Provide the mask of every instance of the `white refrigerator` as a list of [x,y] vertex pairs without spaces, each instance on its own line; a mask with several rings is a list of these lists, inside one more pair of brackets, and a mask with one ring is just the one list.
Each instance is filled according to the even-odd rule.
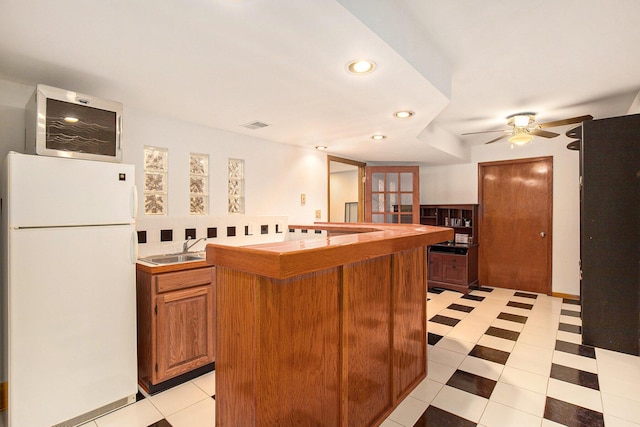
[[134,401],[137,390],[135,265],[137,256],[137,238],[135,228],[137,202],[134,165],[19,154],[10,152],[3,165],[2,200],[3,265],[2,271],[3,379],[8,384],[8,410],[3,415],[5,427],[74,426]]

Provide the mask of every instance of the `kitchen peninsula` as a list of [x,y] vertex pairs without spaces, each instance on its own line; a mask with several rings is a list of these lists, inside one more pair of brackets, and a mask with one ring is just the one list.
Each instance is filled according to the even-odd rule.
[[238,247],[207,244],[207,263],[216,266],[217,339],[216,344],[216,420],[217,426],[378,426],[426,375],[427,358],[426,303],[426,246],[453,238],[453,229],[423,225],[356,224],[316,224],[312,226],[289,226],[295,229],[321,230],[327,237]]

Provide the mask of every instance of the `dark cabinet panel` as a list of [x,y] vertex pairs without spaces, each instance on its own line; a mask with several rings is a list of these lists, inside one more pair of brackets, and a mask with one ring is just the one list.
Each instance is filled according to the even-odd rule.
[[638,355],[640,347],[640,270],[639,266],[640,244],[640,114],[585,122],[583,125],[581,152],[581,169],[582,179],[581,202],[581,254],[582,276],[581,286],[583,343],[617,351]]

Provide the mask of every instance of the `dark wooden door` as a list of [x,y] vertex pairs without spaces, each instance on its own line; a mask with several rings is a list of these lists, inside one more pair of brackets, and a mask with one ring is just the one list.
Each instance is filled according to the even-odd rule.
[[367,166],[366,171],[365,208],[365,221],[377,223],[393,223],[420,224],[419,183],[419,166]]
[[545,157],[485,163],[479,163],[479,283],[483,286],[508,288],[551,295],[552,207],[552,157]]

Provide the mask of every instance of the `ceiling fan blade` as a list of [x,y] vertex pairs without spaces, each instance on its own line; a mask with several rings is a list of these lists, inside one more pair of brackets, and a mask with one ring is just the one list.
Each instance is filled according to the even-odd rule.
[[546,131],[533,128],[535,129],[531,129],[529,133],[534,135],[539,136],[546,138],[553,138],[559,136],[559,134],[554,132]]
[[555,121],[538,124],[534,127],[539,128],[545,128],[565,125],[570,124],[580,123],[584,121],[592,120],[594,118],[590,115],[584,115],[581,116]]
[[496,142],[500,140],[508,137],[509,135],[510,134],[506,134],[499,137],[489,141],[484,144],[490,144]]
[[498,132],[510,132],[510,130],[506,130],[505,129],[501,130],[495,130],[485,131],[473,132],[463,133],[460,135],[465,135],[480,134]]

